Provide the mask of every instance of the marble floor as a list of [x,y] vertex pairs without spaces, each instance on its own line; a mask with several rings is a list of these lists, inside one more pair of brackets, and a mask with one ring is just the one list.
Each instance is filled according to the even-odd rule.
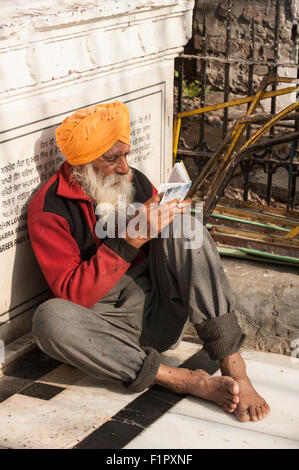
[[[157,385],[141,393],[128,394],[124,386],[120,384],[91,378],[74,368],[54,361],[39,351],[35,351],[0,379],[0,448],[27,449],[229,449],[299,449],[299,363],[292,362],[292,358],[275,354],[250,351],[241,351],[246,362],[248,373],[257,389],[270,405],[272,413],[262,422],[241,423],[212,403],[189,396],[177,395]],[[183,364],[191,368],[204,368],[211,373],[219,374],[217,362],[209,360],[199,344],[183,340],[178,347],[163,354],[163,363],[178,366]]]

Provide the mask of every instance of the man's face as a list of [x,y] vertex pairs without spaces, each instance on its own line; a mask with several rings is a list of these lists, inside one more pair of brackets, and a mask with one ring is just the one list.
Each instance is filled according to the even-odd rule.
[[122,174],[124,175],[128,173],[130,169],[127,160],[127,155],[130,150],[130,146],[118,140],[108,151],[97,159],[93,161],[93,168],[96,173],[99,173],[103,176],[108,176],[112,174]]
[[104,202],[109,203],[117,210],[118,206],[118,196],[125,196],[128,206],[132,201],[134,192],[134,188],[132,182],[132,173],[126,159],[127,155],[130,150],[130,146],[119,141],[117,141],[108,151],[97,159],[84,165],[72,167],[72,175],[79,183],[88,196],[93,200],[96,205]]

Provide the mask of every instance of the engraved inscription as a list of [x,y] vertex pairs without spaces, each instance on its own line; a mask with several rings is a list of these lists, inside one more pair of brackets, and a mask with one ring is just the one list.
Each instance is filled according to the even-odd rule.
[[131,130],[131,150],[128,156],[128,163],[133,166],[137,165],[143,161],[147,160],[151,158],[151,142],[152,134],[151,130],[152,125],[150,112],[145,112],[130,122]]
[[28,204],[31,198],[39,188],[43,184],[53,175],[64,159],[56,145],[54,136],[46,140],[41,139],[35,147],[36,151],[34,155],[19,158],[14,162],[0,165],[0,209],[1,219],[0,226],[0,253],[6,251],[23,242],[28,240],[27,219],[26,212]]

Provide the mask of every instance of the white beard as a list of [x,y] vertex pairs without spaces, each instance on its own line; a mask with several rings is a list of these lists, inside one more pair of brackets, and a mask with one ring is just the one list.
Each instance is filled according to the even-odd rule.
[[112,174],[104,177],[101,173],[94,171],[92,164],[92,162],[88,163],[88,164],[72,167],[72,173],[70,183],[76,179],[86,193],[92,200],[96,206],[102,203],[109,203],[116,214],[118,210],[118,200],[119,196],[125,198],[127,208],[132,203],[134,194],[134,188],[131,180],[132,178],[132,174],[131,170],[126,175],[118,174]]

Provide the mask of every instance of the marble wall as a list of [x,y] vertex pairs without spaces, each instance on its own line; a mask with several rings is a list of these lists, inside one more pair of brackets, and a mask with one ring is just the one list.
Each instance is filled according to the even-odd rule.
[[33,0],[28,8],[20,0],[15,0],[1,4],[0,37],[0,274],[0,338],[7,344],[31,330],[32,315],[37,305],[48,297],[48,289],[34,257],[28,237],[26,218],[26,207],[33,194],[57,169],[64,159],[56,145],[54,135],[55,128],[68,115],[78,108],[116,99],[126,102],[130,111],[132,147],[129,162],[149,176],[155,185],[166,179],[171,169],[174,59],[191,36],[193,0],[114,1],[102,0],[61,1]]

